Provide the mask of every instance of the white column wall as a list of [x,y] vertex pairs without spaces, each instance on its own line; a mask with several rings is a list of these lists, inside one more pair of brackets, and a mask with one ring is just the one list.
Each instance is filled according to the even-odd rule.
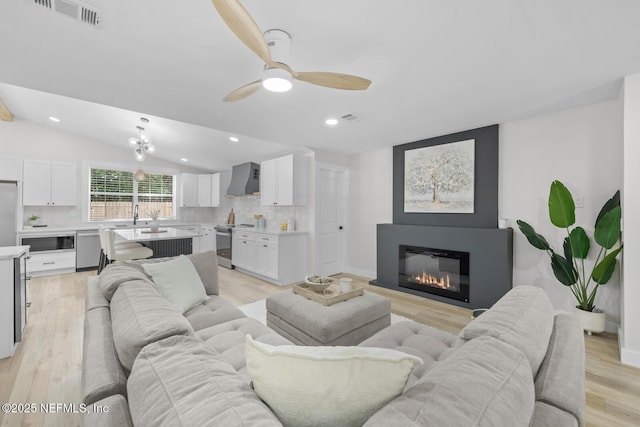
[[619,333],[621,362],[640,367],[640,311],[637,306],[640,301],[640,265],[638,261],[640,257],[640,169],[638,165],[640,157],[640,74],[625,77],[623,91],[624,119],[624,190],[622,195],[623,213],[623,231],[624,251],[623,258],[621,327]]

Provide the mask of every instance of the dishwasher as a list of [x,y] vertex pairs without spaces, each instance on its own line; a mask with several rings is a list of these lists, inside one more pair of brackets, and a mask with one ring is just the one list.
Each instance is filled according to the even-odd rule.
[[96,269],[98,265],[101,250],[99,233],[97,229],[90,230],[78,230],[76,233],[76,271],[80,271]]

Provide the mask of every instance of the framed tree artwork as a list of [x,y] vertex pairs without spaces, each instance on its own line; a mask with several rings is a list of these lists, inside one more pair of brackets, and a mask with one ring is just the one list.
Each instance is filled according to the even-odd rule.
[[498,125],[485,127],[396,146],[394,148],[393,173],[393,224],[458,226],[495,228],[497,224],[498,208]]
[[405,151],[404,188],[404,212],[441,213],[474,213],[474,173],[475,139],[424,147]]

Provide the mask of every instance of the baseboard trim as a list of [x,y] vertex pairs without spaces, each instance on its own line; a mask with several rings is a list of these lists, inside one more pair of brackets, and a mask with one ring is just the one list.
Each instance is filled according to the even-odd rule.
[[372,279],[376,277],[376,272],[363,269],[349,267],[345,267],[345,269],[344,273],[350,274],[363,277],[365,278]]
[[640,368],[640,352],[638,351],[626,349],[624,345],[624,336],[620,327],[618,330],[618,338],[619,348],[621,363],[632,366]]

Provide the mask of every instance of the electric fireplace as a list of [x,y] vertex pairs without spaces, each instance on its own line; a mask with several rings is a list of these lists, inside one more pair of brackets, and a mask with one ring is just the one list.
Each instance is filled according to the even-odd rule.
[[439,249],[414,246],[399,245],[399,286],[446,297],[465,302],[469,302],[469,253]]

